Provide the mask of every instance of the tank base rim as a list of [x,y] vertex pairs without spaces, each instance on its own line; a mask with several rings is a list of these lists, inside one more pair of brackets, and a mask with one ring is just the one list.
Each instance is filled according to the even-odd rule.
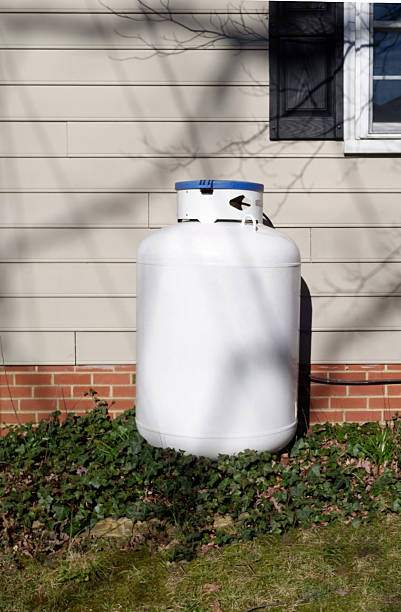
[[234,437],[199,437],[176,434],[161,433],[143,426],[140,422],[137,421],[138,431],[147,441],[151,445],[164,448],[172,448],[183,451],[187,454],[208,457],[212,459],[217,459],[219,454],[234,455],[247,449],[263,452],[263,451],[276,452],[282,449],[292,438],[296,431],[297,421],[295,421],[289,425],[275,430],[270,430],[264,434],[250,435],[245,435]]
[[265,438],[266,436],[275,435],[279,433],[283,433],[297,427],[297,419],[288,425],[274,429],[269,429],[268,431],[261,434],[254,434],[250,433],[245,435],[243,434],[237,436],[233,435],[227,436],[212,436],[207,434],[202,436],[195,436],[186,434],[182,434],[174,432],[162,432],[148,427],[137,419],[136,420],[138,430],[141,429],[153,434],[156,434],[160,436],[170,436],[180,438],[196,439],[203,440],[201,439],[210,440],[231,440],[247,438]]

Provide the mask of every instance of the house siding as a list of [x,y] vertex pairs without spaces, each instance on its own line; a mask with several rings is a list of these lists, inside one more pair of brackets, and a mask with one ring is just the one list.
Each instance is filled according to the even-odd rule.
[[[310,294],[312,313],[311,361],[316,367],[367,368],[364,372],[389,371],[400,363],[401,317],[401,206],[401,160],[397,158],[344,158],[342,142],[270,142],[268,136],[268,3],[219,0],[170,0],[170,11],[154,18],[135,0],[110,0],[106,6],[96,0],[0,0],[0,52],[3,66],[0,82],[0,330],[5,367],[72,368],[80,374],[94,366],[87,385],[95,384],[95,367],[114,368],[135,366],[135,266],[138,243],[153,230],[176,222],[174,183],[179,180],[202,178],[241,179],[265,183],[265,211],[277,228],[295,240],[301,250],[303,279]],[[355,395],[352,386],[339,395],[338,388],[312,386],[311,420],[383,419],[399,400],[389,387],[375,387],[378,396]],[[18,411],[38,417],[44,411],[31,409],[16,395]],[[27,387],[12,379],[10,391],[27,393]],[[32,385],[30,400],[51,400],[49,389],[42,399]],[[5,423],[14,413],[3,405],[2,419]],[[111,380],[105,384],[111,397],[113,386]],[[57,386],[55,377],[43,387]],[[82,390],[71,384],[70,395]]]

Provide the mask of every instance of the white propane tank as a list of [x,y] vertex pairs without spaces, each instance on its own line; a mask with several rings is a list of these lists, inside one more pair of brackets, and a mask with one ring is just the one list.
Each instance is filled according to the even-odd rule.
[[300,296],[300,256],[297,246],[286,236],[263,224],[263,185],[249,182],[204,180],[177,183],[178,197],[178,224],[154,232],[141,243],[138,254],[137,329],[137,390],[136,421],[139,432],[152,446],[178,448],[195,455],[217,458],[218,454],[235,454],[246,449],[276,451],[285,446],[294,435],[297,421],[297,394]]

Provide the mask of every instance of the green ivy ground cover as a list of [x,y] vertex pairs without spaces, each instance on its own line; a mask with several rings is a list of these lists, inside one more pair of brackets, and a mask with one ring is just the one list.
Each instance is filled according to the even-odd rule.
[[106,518],[128,517],[134,524],[145,526],[146,535],[136,532],[131,539],[131,546],[154,542],[165,546],[169,560],[190,559],[197,553],[203,554],[231,543],[246,542],[267,534],[282,534],[296,527],[306,528],[338,521],[356,527],[383,514],[398,513],[401,507],[400,467],[401,463],[401,421],[396,417],[383,429],[378,423],[316,426],[308,436],[295,441],[287,451],[276,455],[247,451],[231,457],[222,455],[217,461],[185,455],[170,449],[160,449],[149,446],[137,431],[133,409],[112,421],[108,415],[107,404],[92,391],[95,407],[89,414],[80,417],[70,416],[61,421],[57,412],[39,426],[25,425],[13,427],[0,441],[0,509],[3,549],[28,557],[66,549],[74,538],[86,535],[100,521]]

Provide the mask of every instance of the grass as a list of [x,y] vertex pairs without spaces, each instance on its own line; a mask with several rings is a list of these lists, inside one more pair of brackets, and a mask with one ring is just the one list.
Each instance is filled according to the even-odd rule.
[[88,547],[78,543],[62,554],[49,556],[41,561],[10,554],[0,557],[0,610],[7,612],[32,611],[96,611],[153,612],[166,610],[193,612],[248,611],[255,609],[288,612],[299,610],[311,612],[401,612],[401,516],[391,514],[382,519],[355,527],[338,523],[303,530],[297,529],[282,536],[274,535],[260,537],[251,542],[231,544],[220,549],[214,549],[189,561],[169,562],[165,551],[151,552],[144,547],[138,550],[124,550],[121,542],[94,541]]

